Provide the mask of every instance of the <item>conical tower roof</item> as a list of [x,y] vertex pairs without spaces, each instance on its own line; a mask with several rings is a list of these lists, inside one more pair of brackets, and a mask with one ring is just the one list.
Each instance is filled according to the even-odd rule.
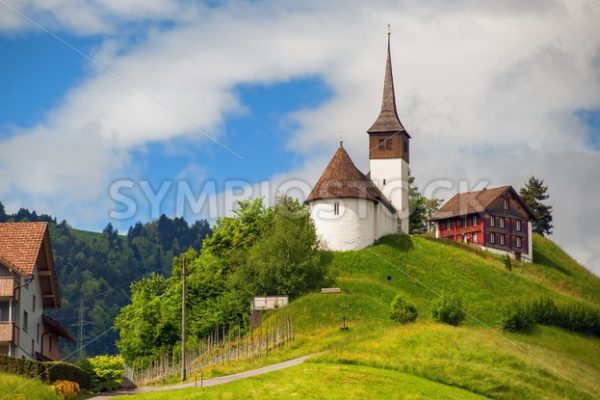
[[361,198],[383,203],[386,207],[395,212],[395,209],[391,203],[380,191],[371,180],[364,175],[355,165],[341,143],[340,146],[323,172],[320,178],[305,201],[305,203],[321,199],[350,198]]
[[379,116],[368,131],[368,133],[387,132],[406,132],[398,116],[396,105],[391,58],[390,41],[390,33],[388,30],[388,42],[386,66],[381,110]]

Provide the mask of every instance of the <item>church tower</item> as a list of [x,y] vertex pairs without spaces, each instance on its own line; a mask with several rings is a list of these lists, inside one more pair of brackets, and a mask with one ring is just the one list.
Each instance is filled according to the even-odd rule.
[[389,199],[396,210],[398,218],[398,232],[408,234],[409,229],[408,210],[408,179],[409,157],[409,144],[410,136],[399,119],[396,106],[391,59],[390,42],[390,32],[388,28],[388,44],[382,103],[380,113],[376,120],[368,131],[369,141],[370,178],[383,194]]

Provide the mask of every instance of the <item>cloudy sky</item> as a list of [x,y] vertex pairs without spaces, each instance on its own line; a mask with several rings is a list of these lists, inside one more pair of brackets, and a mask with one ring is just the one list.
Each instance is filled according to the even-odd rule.
[[[600,4],[599,0],[459,1],[294,1],[210,2],[145,0],[0,0],[0,199],[10,212],[22,207],[50,213],[80,228],[99,230],[111,219],[123,231],[135,220],[149,220],[158,213],[183,213],[189,219],[217,216],[228,211],[227,203],[218,199],[218,210],[180,208],[181,181],[196,196],[200,194],[216,199],[246,195],[266,195],[315,182],[341,138],[359,168],[368,170],[367,129],[379,113],[388,23],[392,26],[392,52],[399,114],[412,136],[411,170],[425,194],[445,198],[460,190],[508,184],[519,188],[530,174],[546,179],[555,211],[555,239],[580,261],[600,275],[600,39]],[[123,215],[123,203],[115,193],[135,198],[135,209]]]

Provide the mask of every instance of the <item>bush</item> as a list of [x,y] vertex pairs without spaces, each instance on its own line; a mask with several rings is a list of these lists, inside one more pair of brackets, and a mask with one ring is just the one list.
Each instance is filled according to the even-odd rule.
[[506,255],[503,260],[503,262],[506,268],[510,271],[512,271],[512,263],[511,259],[509,255]]
[[516,303],[505,310],[501,323],[504,330],[512,332],[529,332],[534,326],[535,322],[531,315],[530,308],[521,303]]
[[92,381],[94,389],[101,392],[106,391],[110,391],[118,389],[120,386],[124,372],[124,364],[122,356],[115,356],[102,355],[87,359],[92,373]]
[[391,303],[391,319],[404,324],[408,323],[413,322],[417,319],[418,313],[416,307],[412,304],[402,299],[401,295],[397,295]]
[[559,317],[559,312],[558,308],[552,299],[548,297],[543,297],[533,302],[529,305],[529,309],[532,317],[534,321],[540,324],[547,325],[557,325]]
[[439,298],[434,304],[432,314],[433,319],[438,322],[444,323],[455,326],[459,325],[463,321],[465,317],[465,313],[462,309],[462,302],[458,299],[453,299],[449,300],[445,298]]
[[79,387],[88,389],[91,388],[91,380],[90,375],[81,368],[75,365],[63,362],[46,362],[44,364],[46,368],[46,378],[49,383],[57,381],[69,381],[77,383]]
[[61,398],[65,399],[76,396],[80,390],[79,384],[76,382],[65,380],[58,380],[51,385],[56,393],[61,396]]

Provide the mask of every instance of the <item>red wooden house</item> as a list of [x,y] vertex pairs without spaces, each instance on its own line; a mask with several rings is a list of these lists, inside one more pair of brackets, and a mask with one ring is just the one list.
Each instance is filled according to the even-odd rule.
[[433,214],[431,219],[434,224],[436,238],[441,238],[464,242],[501,254],[508,254],[512,257],[527,262],[531,262],[533,257],[532,242],[532,223],[534,219],[533,213],[511,186],[504,186],[485,190],[457,194],[445,203],[438,211]]

